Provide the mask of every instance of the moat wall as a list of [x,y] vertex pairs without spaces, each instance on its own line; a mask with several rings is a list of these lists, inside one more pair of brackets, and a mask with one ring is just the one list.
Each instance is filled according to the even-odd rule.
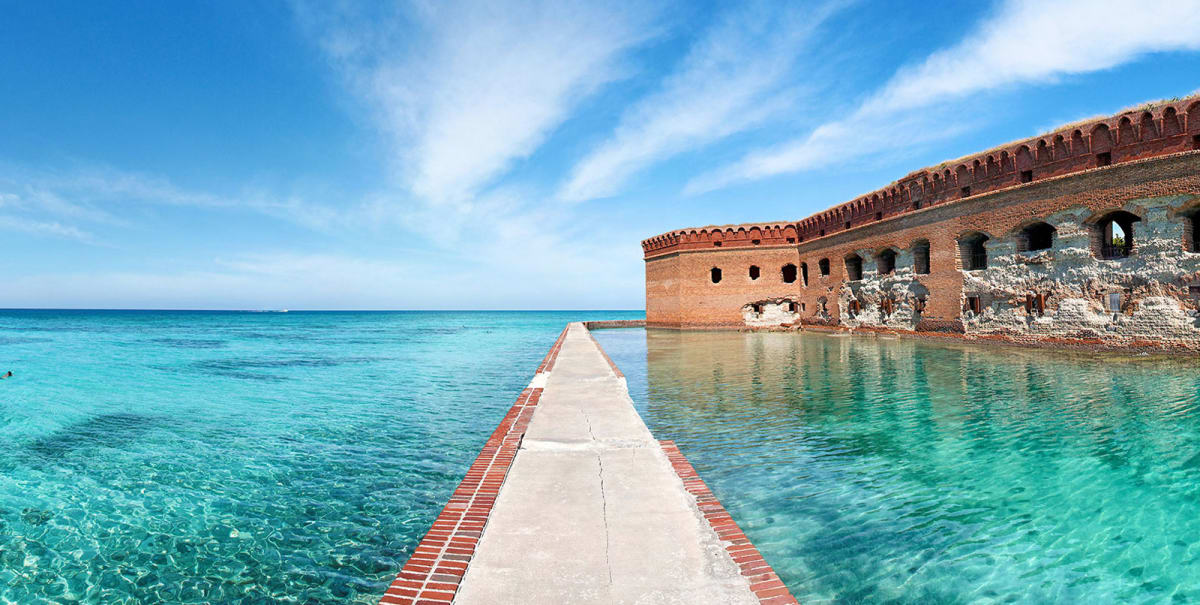
[[[980,173],[940,167],[915,173],[891,188],[794,223],[760,224],[676,231],[642,242],[646,257],[647,326],[679,328],[757,328],[816,325],[841,328],[953,334],[994,339],[1170,347],[1200,350],[1200,228],[1200,151],[1200,102],[1191,99],[1102,120],[1087,126],[1020,143],[959,164],[959,168],[974,166]],[[1113,234],[1125,229],[1128,246],[1113,246]],[[943,176],[935,188],[929,175]]]

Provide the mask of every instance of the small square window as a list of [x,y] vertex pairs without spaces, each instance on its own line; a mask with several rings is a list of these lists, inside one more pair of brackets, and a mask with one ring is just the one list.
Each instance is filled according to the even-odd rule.
[[1111,152],[1104,152],[1096,155],[1097,167],[1102,167],[1111,165],[1112,161]]
[[968,186],[966,187],[961,188],[961,197],[965,198],[970,196],[971,194],[971,187]]
[[754,245],[756,246],[761,244],[761,240],[757,239],[752,239],[754,240],[751,240],[752,245]]
[[967,310],[975,314],[980,314],[982,310],[981,298],[978,296],[967,296]]
[[1118,314],[1121,313],[1122,301],[1122,297],[1121,293],[1109,293],[1106,298],[1106,305],[1109,311],[1114,314]]
[[786,240],[788,244],[795,243],[796,243],[796,238],[788,237]]
[[850,221],[846,221],[844,225],[846,230],[852,229],[851,228],[851,223]]
[[1033,181],[1033,170],[1027,170],[1020,173],[1020,183],[1028,183]]
[[722,242],[718,241],[714,242],[713,243],[714,247],[720,247],[722,246]]
[[1200,150],[1200,135],[1195,135],[1192,139],[1192,150]]
[[875,220],[880,221],[878,220],[882,220],[883,216],[883,212],[876,212],[875,215]]

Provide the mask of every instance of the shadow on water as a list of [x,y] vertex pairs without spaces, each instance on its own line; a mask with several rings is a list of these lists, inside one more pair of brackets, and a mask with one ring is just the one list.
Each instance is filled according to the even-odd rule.
[[129,413],[110,413],[68,425],[47,436],[36,439],[26,444],[25,450],[46,461],[52,461],[62,459],[75,451],[95,447],[121,447],[165,422],[163,417]]

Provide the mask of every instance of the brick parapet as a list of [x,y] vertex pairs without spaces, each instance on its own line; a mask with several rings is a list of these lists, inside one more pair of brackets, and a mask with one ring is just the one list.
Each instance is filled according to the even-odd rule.
[[1073,175],[1112,165],[1165,156],[1200,148],[1200,95],[1180,100],[1149,105],[1104,118],[1061,128],[1050,133],[999,147],[973,156],[913,172],[889,186],[795,222],[757,223],[703,227],[677,230],[643,240],[642,247],[647,259],[675,252],[716,248],[789,246],[872,225],[927,208],[1058,177]]

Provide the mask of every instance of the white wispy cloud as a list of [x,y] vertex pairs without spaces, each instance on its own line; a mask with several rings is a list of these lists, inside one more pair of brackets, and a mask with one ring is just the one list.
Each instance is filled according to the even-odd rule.
[[934,113],[932,108],[984,92],[1053,81],[1064,76],[1104,70],[1156,52],[1200,50],[1200,0],[1168,0],[1137,11],[1121,0],[1006,0],[954,46],[937,51],[918,64],[900,69],[888,82],[866,98],[850,116],[817,126],[807,137],[750,153],[734,164],[694,179],[684,190],[689,193],[709,191],[736,183],[812,169],[844,160],[942,137],[964,126],[945,122],[949,112]]
[[655,34],[658,11],[653,2],[607,3],[578,0],[555,0],[503,3],[464,0],[417,5],[366,23],[362,15],[349,15],[344,11],[302,10],[303,18],[319,30],[325,47],[352,85],[375,111],[381,130],[389,137],[402,183],[429,204],[464,203],[523,158],[533,153],[585,97],[622,75],[622,59],[625,53]]
[[797,90],[792,84],[797,58],[818,26],[846,3],[804,7],[800,5],[752,2],[735,6],[717,18],[684,57],[676,71],[665,78],[658,90],[625,111],[613,135],[579,162],[558,195],[565,200],[578,201],[613,195],[636,173],[681,152],[695,150],[758,125],[792,108]]

